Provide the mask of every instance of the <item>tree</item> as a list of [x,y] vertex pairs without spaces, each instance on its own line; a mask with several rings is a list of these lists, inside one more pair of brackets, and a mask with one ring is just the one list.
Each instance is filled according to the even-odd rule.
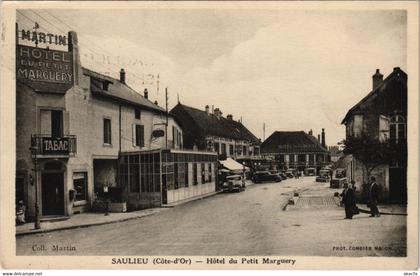
[[350,137],[346,140],[344,140],[344,154],[352,154],[357,160],[361,162],[364,168],[363,175],[364,184],[367,183],[373,170],[379,166],[389,164],[398,160],[404,162],[406,159],[406,143],[404,142],[397,143],[391,140],[381,141],[365,134],[358,137]]

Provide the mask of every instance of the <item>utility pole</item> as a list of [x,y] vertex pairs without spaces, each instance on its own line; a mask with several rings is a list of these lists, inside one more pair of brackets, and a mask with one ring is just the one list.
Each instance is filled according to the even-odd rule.
[[165,90],[165,97],[166,111],[166,115],[165,132],[165,148],[168,148],[168,87],[166,87]]
[[263,141],[265,141],[265,130],[266,126],[264,121],[263,126]]
[[35,229],[39,229],[41,228],[40,223],[40,211],[39,204],[38,185],[38,169],[37,154],[39,149],[38,146],[38,142],[36,139],[36,145],[31,146],[30,149],[34,159],[34,176],[35,196],[35,216],[34,227]]

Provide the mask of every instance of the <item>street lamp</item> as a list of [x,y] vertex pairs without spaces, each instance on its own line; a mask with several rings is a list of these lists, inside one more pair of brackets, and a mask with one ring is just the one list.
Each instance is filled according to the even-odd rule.
[[37,157],[38,146],[32,146],[29,148],[33,156],[34,160],[34,166],[35,166],[34,170],[34,174],[35,196],[35,214],[34,229],[39,229],[41,228],[40,223],[40,210],[39,205],[38,186],[38,173],[37,175],[38,170]]

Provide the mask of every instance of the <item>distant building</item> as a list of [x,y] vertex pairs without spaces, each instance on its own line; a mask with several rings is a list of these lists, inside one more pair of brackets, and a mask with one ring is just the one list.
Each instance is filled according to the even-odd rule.
[[[407,198],[407,154],[406,150],[407,134],[407,75],[399,67],[395,67],[390,75],[384,79],[378,68],[372,77],[373,83],[372,91],[348,111],[342,122],[346,127],[346,138],[357,137],[364,135],[368,136],[383,142],[391,143],[398,146],[401,152],[388,164],[381,165],[373,170],[372,175],[376,177],[378,184],[382,185],[383,189],[383,196],[392,201],[405,202]],[[347,168],[347,176],[349,180],[354,180],[359,190],[363,189],[363,184],[366,180],[362,163],[353,157]]]
[[339,146],[329,146],[328,149],[330,153],[331,162],[337,162],[343,154],[342,150],[340,150]]
[[317,168],[317,171],[330,163],[329,151],[322,145],[325,145],[325,132],[323,128],[321,136],[321,141],[318,141],[312,134],[312,130],[308,133],[301,131],[276,131],[269,136],[261,145],[261,153],[263,156],[272,158],[276,160],[281,169],[296,168],[302,171],[306,168],[311,168],[309,167]]
[[177,120],[180,124],[184,132],[184,148],[214,151],[222,157],[231,157],[235,159],[241,157],[247,157],[258,156],[260,153],[259,147],[261,141],[253,134],[240,122],[233,119],[233,115],[228,114],[226,118],[222,116],[221,110],[217,108],[211,113],[208,104],[203,111],[201,110],[178,103],[170,112]]

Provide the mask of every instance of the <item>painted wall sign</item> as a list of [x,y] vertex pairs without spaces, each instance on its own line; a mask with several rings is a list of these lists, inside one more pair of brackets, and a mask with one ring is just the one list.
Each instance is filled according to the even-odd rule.
[[25,81],[38,82],[59,83],[73,85],[73,70],[72,53],[68,52],[38,48],[22,45],[17,45],[17,58],[16,73],[17,79]]
[[32,42],[36,44],[41,43],[49,44],[62,45],[66,46],[67,44],[67,37],[65,36],[48,33],[33,31],[21,29],[21,37],[22,41],[26,40]]

